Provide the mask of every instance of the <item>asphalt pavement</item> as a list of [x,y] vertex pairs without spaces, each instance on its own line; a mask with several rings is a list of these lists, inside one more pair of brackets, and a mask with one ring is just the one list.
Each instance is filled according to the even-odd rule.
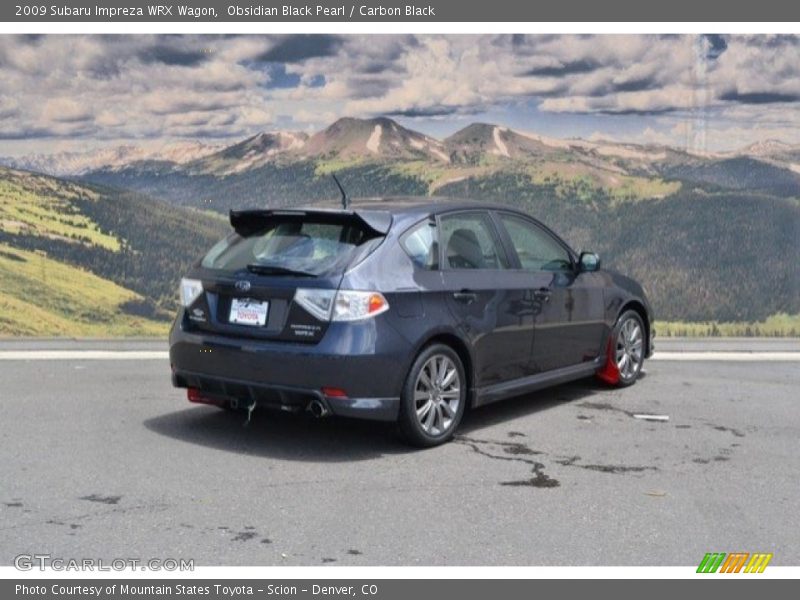
[[[187,403],[184,391],[171,388],[167,361],[156,358],[165,345],[144,340],[123,342],[14,340],[0,342],[0,482],[0,564],[10,565],[17,554],[47,553],[61,558],[193,558],[197,565],[696,565],[706,552],[773,552],[773,565],[800,564],[800,460],[799,361],[766,357],[766,353],[800,352],[799,340],[657,340],[660,352],[690,352],[693,360],[649,360],[642,378],[634,387],[616,391],[589,379],[475,410],[468,415],[455,442],[422,452],[399,443],[390,425],[337,419],[320,420],[256,410],[249,426],[242,415]],[[66,350],[140,350],[143,358],[92,360],[73,356],[42,360],[14,358],[14,351]],[[705,351],[765,353],[745,362],[696,358]],[[669,420],[647,420],[635,416],[650,415]]]

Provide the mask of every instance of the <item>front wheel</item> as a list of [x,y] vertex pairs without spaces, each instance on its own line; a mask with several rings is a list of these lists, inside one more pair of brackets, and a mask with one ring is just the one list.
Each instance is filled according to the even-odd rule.
[[607,353],[607,361],[605,367],[598,373],[598,377],[610,384],[622,387],[632,385],[638,377],[643,366],[645,351],[645,333],[643,321],[636,311],[628,310],[620,316],[609,338]]
[[412,365],[403,387],[398,425],[402,437],[410,444],[422,447],[432,447],[451,440],[463,416],[466,402],[466,379],[463,365],[457,353],[448,346],[441,344],[434,344],[423,350]]

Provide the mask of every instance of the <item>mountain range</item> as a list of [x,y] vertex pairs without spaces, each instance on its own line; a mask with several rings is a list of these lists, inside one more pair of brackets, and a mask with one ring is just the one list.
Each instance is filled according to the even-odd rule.
[[153,167],[153,163],[176,171],[223,176],[259,168],[267,164],[312,160],[357,162],[362,161],[415,161],[430,162],[432,166],[460,167],[503,163],[549,161],[556,163],[577,163],[590,169],[605,170],[610,174],[635,174],[658,175],[679,167],[694,168],[724,164],[728,161],[748,159],[800,176],[800,147],[775,140],[760,141],[734,151],[711,153],[699,153],[663,145],[650,145],[610,141],[554,138],[487,123],[474,123],[441,140],[404,127],[392,119],[382,117],[371,119],[341,118],[326,128],[313,134],[295,131],[262,132],[244,140],[229,145],[196,140],[174,142],[153,146],[126,145],[83,152],[61,152],[50,154],[32,154],[15,157],[0,157],[0,165],[59,176],[81,176],[87,173]]
[[[757,321],[778,314],[800,315],[800,147],[769,139],[732,152],[699,154],[668,146],[548,137],[494,124],[474,123],[439,141],[387,118],[365,119],[344,118],[317,132],[263,132],[232,144],[196,142],[183,145],[165,144],[153,150],[127,146],[120,150],[16,158],[7,162],[19,170],[0,169],[0,242],[3,252],[35,252],[46,252],[48,258],[91,273],[127,290],[113,292],[128,299],[109,313],[127,315],[132,306],[147,318],[161,319],[174,308],[174,286],[182,269],[227,230],[222,215],[232,208],[289,206],[339,197],[329,175],[335,172],[352,197],[395,195],[442,195],[503,202],[529,212],[557,230],[575,248],[599,251],[606,265],[628,273],[645,283],[659,319],[675,321]],[[7,274],[23,262],[6,259]]]
[[127,144],[84,151],[62,151],[49,154],[39,153],[28,154],[17,157],[0,157],[0,163],[4,166],[56,176],[78,176],[94,170],[120,168],[133,163],[147,161],[162,161],[176,165],[180,165],[219,151],[224,145],[208,143],[197,140],[188,140],[145,146]]

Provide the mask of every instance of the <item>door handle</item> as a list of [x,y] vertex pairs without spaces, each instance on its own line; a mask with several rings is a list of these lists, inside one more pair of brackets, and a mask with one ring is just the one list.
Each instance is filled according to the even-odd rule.
[[477,300],[477,294],[467,289],[456,292],[453,293],[453,297],[456,301],[464,303],[469,304]]

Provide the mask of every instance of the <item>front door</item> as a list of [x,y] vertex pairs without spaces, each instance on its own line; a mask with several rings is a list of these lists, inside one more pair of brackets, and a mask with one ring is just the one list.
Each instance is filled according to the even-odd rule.
[[533,300],[534,332],[530,369],[531,373],[539,373],[578,364],[596,358],[604,327],[602,282],[596,273],[581,273],[575,268],[571,254],[567,247],[551,233],[534,221],[513,213],[498,212],[497,218],[505,238],[514,251],[515,266],[527,274]]

